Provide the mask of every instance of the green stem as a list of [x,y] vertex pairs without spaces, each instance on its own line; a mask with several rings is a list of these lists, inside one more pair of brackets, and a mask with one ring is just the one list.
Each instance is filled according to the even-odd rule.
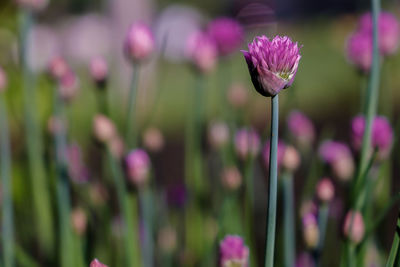
[[316,261],[316,266],[321,266],[321,254],[323,250],[325,239],[326,231],[328,223],[328,221],[329,207],[327,203],[323,203],[320,208],[319,210],[318,219],[318,224],[320,236],[319,237],[318,245],[316,249],[315,255]]
[[117,192],[117,196],[122,219],[123,221],[124,233],[123,240],[124,238],[125,260],[125,266],[130,267],[139,266],[140,260],[139,258],[140,254],[138,248],[138,243],[139,241],[137,233],[137,198],[134,196],[130,197],[127,191],[123,174],[120,166],[117,160],[112,156],[111,151],[107,150],[107,154],[109,163],[111,168],[112,176],[113,177]]
[[269,190],[268,199],[267,223],[266,242],[265,263],[265,267],[274,267],[274,255],[276,224],[276,217],[277,195],[277,173],[278,169],[277,162],[278,136],[279,114],[279,100],[278,95],[271,97],[271,127],[270,150],[269,177],[268,192]]
[[2,237],[3,257],[4,267],[11,267],[15,266],[14,237],[13,209],[12,192],[11,163],[9,132],[8,127],[7,110],[3,92],[0,96],[0,148],[1,152],[0,157],[0,161],[2,189]]
[[108,92],[107,87],[105,84],[103,89],[103,87],[97,87],[96,90],[97,99],[98,105],[98,109],[100,113],[105,115],[107,116],[109,115],[108,106]]
[[394,238],[389,256],[388,260],[386,264],[386,267],[393,267],[396,261],[396,259],[399,251],[400,235],[399,237],[400,231],[400,213],[399,213],[397,221],[396,229]]
[[[250,256],[250,266],[257,266],[255,254],[256,249],[255,248],[255,242],[253,232],[253,228],[254,218],[253,214],[254,202],[254,168],[254,158],[250,154],[245,164],[244,175],[244,179],[246,184],[245,191],[245,211],[244,215],[245,225],[246,243],[250,246],[250,250],[254,252]],[[251,143],[250,139],[248,142]]]
[[140,67],[138,64],[134,64],[133,67],[133,72],[130,89],[129,96],[128,108],[126,120],[126,136],[125,140],[128,147],[131,148],[135,147],[137,143],[137,127],[136,123],[137,123],[136,119],[137,117],[135,113],[136,110],[138,85],[139,81]]
[[37,122],[35,102],[36,98],[34,85],[34,77],[29,69],[27,61],[28,55],[28,35],[33,21],[32,14],[25,9],[21,15],[20,44],[20,50],[24,89],[24,107],[26,131],[26,136],[28,159],[33,197],[33,202],[35,218],[35,224],[37,229],[40,248],[44,250],[47,254],[51,254],[53,249],[54,235],[51,210],[50,198],[42,154],[43,154],[41,135],[39,127]]
[[143,251],[143,266],[150,267],[154,266],[153,257],[154,253],[153,248],[154,247],[153,240],[153,209],[152,211],[153,205],[153,199],[151,190],[147,185],[146,188],[139,189],[139,201],[141,206],[142,222],[143,222],[144,236],[142,245]]
[[290,267],[294,266],[295,262],[295,229],[294,206],[294,199],[293,178],[293,174],[286,172],[282,177],[282,181],[284,201],[284,216],[283,220],[284,226],[284,267]]

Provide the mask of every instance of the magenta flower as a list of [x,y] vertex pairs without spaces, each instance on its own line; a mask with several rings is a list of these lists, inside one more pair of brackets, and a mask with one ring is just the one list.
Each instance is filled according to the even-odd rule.
[[134,62],[140,62],[148,59],[153,52],[155,48],[155,43],[153,34],[149,26],[141,22],[132,25],[129,30],[125,40],[124,47],[124,52],[128,59]]
[[[379,156],[380,160],[386,158],[389,154],[391,150],[393,143],[393,130],[390,124],[386,118],[382,116],[376,116],[373,121],[372,130],[372,138],[371,140],[373,149],[378,149]],[[361,149],[364,132],[365,126],[365,121],[364,116],[360,115],[355,117],[352,121],[352,135],[353,145],[356,150],[360,150]]]
[[63,57],[59,56],[54,56],[50,61],[48,65],[48,71],[52,78],[56,80],[59,80],[67,74],[70,70],[70,68],[68,64]]
[[242,51],[246,60],[253,84],[258,92],[264,96],[275,96],[283,89],[288,88],[293,83],[301,56],[300,53],[300,48],[297,43],[292,42],[290,38],[286,36],[282,37],[277,35],[271,42],[266,36],[261,36],[256,38],[248,46],[249,51]]
[[236,133],[234,141],[235,149],[236,152],[239,157],[243,160],[247,159],[250,156],[255,157],[258,153],[260,149],[260,139],[256,131],[252,129],[241,128],[237,133]]
[[365,32],[359,32],[359,31],[352,34],[349,38],[347,42],[347,52],[348,60],[357,67],[364,72],[369,72],[372,62],[372,34]]
[[244,244],[242,237],[232,235],[228,235],[221,241],[219,246],[220,248],[220,267],[248,267],[249,249]]
[[[397,50],[399,45],[400,35],[400,26],[398,21],[396,17],[392,14],[388,12],[381,12],[379,16],[378,24],[379,40],[379,49],[382,55],[389,55],[394,54]],[[368,33],[372,35],[372,17],[370,11],[361,17],[359,23],[359,31]]]
[[79,87],[79,80],[77,76],[73,71],[69,70],[60,78],[59,83],[59,93],[61,98],[66,102],[70,102],[77,94]]
[[203,32],[196,32],[191,34],[188,39],[186,43],[185,53],[187,58],[192,62],[196,69],[203,73],[207,73],[211,71],[215,68],[217,61],[217,47],[215,42],[207,33]]
[[362,214],[358,211],[354,211],[350,210],[346,215],[343,227],[343,232],[346,237],[356,244],[360,243],[362,240],[364,236],[365,230],[365,226]]
[[311,120],[305,115],[299,111],[296,110],[291,112],[288,117],[287,124],[288,124],[288,128],[291,134],[298,144],[302,145],[306,145],[307,146],[312,144],[315,138],[315,129],[313,124]]
[[82,153],[81,149],[75,142],[67,147],[66,151],[68,162],[68,172],[70,177],[73,182],[78,183],[83,183],[88,182],[88,171],[84,164],[83,165]]
[[90,267],[107,267],[107,265],[105,265],[98,260],[99,259],[95,259],[90,263]]
[[7,85],[8,81],[7,83],[7,77],[5,72],[0,66],[0,93],[5,91],[4,90],[6,89]]
[[91,60],[89,68],[92,79],[95,81],[98,86],[104,86],[105,83],[108,77],[108,65],[105,59],[101,57],[96,57]]
[[[278,165],[278,169],[279,169],[283,161],[285,153],[286,146],[284,142],[281,140],[278,141],[277,161]],[[269,168],[270,152],[270,142],[268,139],[264,146],[262,154],[263,154],[264,162],[266,167]]]
[[212,39],[213,38],[217,46],[219,54],[223,56],[228,55],[237,50],[240,46],[243,41],[244,33],[242,27],[239,22],[233,19],[224,17],[222,18],[218,18],[211,22],[208,28],[208,32]]
[[316,187],[316,192],[318,199],[322,202],[329,202],[333,199],[335,192],[335,188],[332,182],[329,178],[325,177],[321,179],[320,179]]
[[150,172],[150,159],[148,155],[145,150],[139,149],[134,149],[127,155],[126,160],[126,164],[127,168],[128,176],[131,182],[137,186],[143,185],[148,179]]
[[341,180],[346,181],[351,178],[354,171],[354,161],[351,152],[349,148],[346,144],[339,142],[329,140],[324,142],[323,142],[319,149],[319,154],[322,160],[328,164],[329,164],[334,174]]

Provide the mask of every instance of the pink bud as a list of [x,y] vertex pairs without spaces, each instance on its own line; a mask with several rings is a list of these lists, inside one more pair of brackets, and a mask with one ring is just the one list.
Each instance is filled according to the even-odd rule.
[[247,159],[250,156],[254,157],[259,153],[260,147],[260,139],[257,133],[254,129],[250,129],[242,128],[236,133],[234,143],[235,141],[235,149],[238,156],[243,160]]
[[75,97],[78,91],[79,85],[79,81],[75,73],[71,71],[69,71],[63,75],[60,80],[60,84],[59,91],[60,96],[64,101],[69,102]]
[[93,131],[95,136],[98,140],[99,141],[105,143],[109,143],[116,135],[116,131],[115,127],[113,123],[110,119],[103,115],[96,115],[93,122]]
[[186,48],[185,52],[187,57],[200,72],[204,73],[208,73],[212,71],[215,67],[217,62],[217,49],[216,45],[214,41],[207,33],[201,32],[194,32],[188,39],[186,44]]
[[108,76],[108,67],[107,63],[104,58],[100,57],[95,57],[90,63],[90,73],[92,77],[93,80],[99,85],[100,85],[104,84]]
[[81,208],[75,208],[71,213],[71,217],[72,225],[76,233],[81,236],[82,235],[83,235],[86,230],[87,224],[87,217],[85,211]]
[[50,75],[55,79],[58,80],[65,76],[69,71],[70,69],[66,61],[62,57],[58,56],[54,57],[53,57],[49,64],[48,68],[49,70]]
[[286,146],[284,150],[282,161],[282,167],[289,171],[294,172],[300,166],[300,162],[301,162],[300,156],[296,149],[292,146]]
[[234,191],[235,190],[239,188],[242,182],[242,178],[241,174],[237,168],[233,166],[232,167],[228,167],[224,169],[221,176],[222,184],[226,189]]
[[5,91],[7,84],[7,77],[3,69],[0,66],[0,93]]
[[98,260],[96,259],[95,259],[90,263],[90,267],[107,267],[107,265],[105,265]]
[[317,187],[317,189],[316,190],[318,199],[323,202],[328,202],[332,200],[334,196],[335,192],[335,189],[333,184],[329,178],[323,178],[318,182]]
[[234,84],[233,83],[229,89],[228,88],[227,95],[228,101],[231,106],[235,108],[241,108],[245,106],[248,101],[249,96],[248,91],[248,90],[244,85],[237,83]]
[[155,48],[154,39],[153,34],[150,29],[146,24],[140,22],[132,25],[129,30],[125,40],[124,47],[125,54],[127,58],[134,62],[140,62],[148,59],[153,52]]
[[343,232],[345,236],[351,240],[353,242],[357,244],[361,242],[364,236],[365,230],[365,229],[364,223],[362,215],[359,211],[353,212],[355,211],[349,211],[346,216],[343,228]]
[[126,164],[127,168],[128,176],[131,182],[137,186],[141,186],[141,185],[145,184],[148,179],[150,172],[150,159],[148,155],[144,150],[140,149],[134,149],[127,155],[126,160]]
[[226,123],[222,122],[214,122],[209,126],[208,135],[209,143],[213,148],[218,149],[224,146],[228,143],[230,134],[229,129]]
[[247,267],[249,259],[249,249],[245,245],[243,239],[239,236],[228,235],[221,241],[219,246],[220,254],[220,266],[223,267],[237,266],[240,267]]
[[146,129],[144,133],[143,134],[143,143],[145,148],[149,151],[154,152],[158,152],[162,150],[164,146],[164,137],[160,129],[153,127]]

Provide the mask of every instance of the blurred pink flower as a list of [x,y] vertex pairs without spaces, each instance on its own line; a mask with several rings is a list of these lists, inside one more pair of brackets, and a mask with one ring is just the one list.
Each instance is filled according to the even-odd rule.
[[104,84],[108,77],[108,65],[106,61],[103,57],[96,57],[91,60],[89,68],[92,79],[99,85],[100,85]]
[[237,131],[234,142],[236,154],[238,155],[240,159],[245,160],[250,156],[254,157],[259,153],[260,147],[260,140],[259,136],[255,130],[253,129],[242,128]]
[[69,71],[70,71],[70,67],[69,66],[63,57],[59,56],[54,56],[49,60],[48,67],[48,71],[53,78],[58,81],[62,79],[62,77],[66,76]]
[[125,160],[126,162],[127,170],[129,179],[134,185],[139,186],[143,185],[148,180],[150,173],[150,159],[148,155],[144,150],[140,149],[133,149],[127,156]]
[[87,226],[87,217],[85,212],[82,208],[78,207],[76,208],[74,208],[71,212],[71,223],[73,228],[78,235],[81,236],[85,233]]
[[105,265],[98,260],[96,259],[95,259],[90,263],[90,267],[107,267],[107,265]]
[[[300,165],[301,161],[301,158],[299,152],[293,146],[289,145],[284,148],[284,154],[282,159],[282,163],[281,163],[283,168],[291,172],[293,172],[297,170]],[[278,154],[279,152],[279,143],[278,145]]]
[[213,38],[216,43],[218,50],[219,54],[223,56],[228,55],[234,52],[239,48],[242,43],[244,38],[244,34],[243,29],[239,22],[232,18],[222,17],[223,18],[218,18],[214,20],[210,23],[208,27],[208,32],[212,39]]
[[363,218],[362,214],[358,211],[349,211],[346,215],[343,227],[343,234],[353,242],[357,244],[361,242],[364,236],[365,231],[365,227]]
[[164,136],[160,129],[159,129],[155,127],[151,127],[147,129],[146,129],[143,134],[143,144],[146,149],[151,152],[158,152],[162,150],[165,144]]
[[233,83],[229,88],[227,92],[227,98],[230,105],[235,108],[242,108],[247,104],[249,97],[248,88],[246,88],[243,84],[237,83]]
[[116,138],[117,134],[115,126],[113,122],[107,117],[103,115],[96,115],[93,120],[93,130],[94,134],[98,141],[108,144],[112,141],[112,139]]
[[357,67],[361,70],[365,72],[369,72],[372,62],[372,36],[370,33],[360,32],[354,32],[349,38],[347,42],[347,52],[348,60]]
[[354,170],[354,161],[350,150],[348,146],[344,143],[328,140],[322,143],[319,149],[319,154],[322,160],[328,164],[329,164],[332,170],[336,177],[343,181],[347,181],[352,177]]
[[215,67],[217,62],[217,48],[215,43],[213,39],[205,32],[195,32],[189,37],[186,43],[186,48],[185,50],[187,58],[189,59],[196,68],[198,70],[203,73],[208,73],[212,71]]
[[306,115],[299,111],[295,110],[289,114],[287,122],[288,126],[288,128],[292,136],[299,145],[304,146],[311,146],[315,138],[315,130],[314,126],[312,122]]
[[228,235],[221,241],[219,246],[220,252],[220,267],[247,267],[249,259],[249,249],[245,245],[243,240],[240,236]]
[[316,193],[319,200],[323,202],[330,202],[333,198],[335,193],[335,189],[333,184],[331,180],[329,178],[325,177],[325,178],[320,179],[316,187]]
[[212,147],[216,149],[223,147],[228,143],[230,138],[230,134],[228,125],[224,122],[219,121],[215,121],[210,124],[208,131],[208,136],[209,142]]
[[79,87],[79,82],[78,78],[74,72],[70,70],[69,70],[60,78],[59,85],[59,92],[60,96],[65,102],[69,102],[73,100],[73,99],[77,94]]
[[223,185],[225,189],[234,191],[238,189],[242,183],[242,176],[239,170],[234,166],[233,166],[225,168],[222,172],[221,177],[222,186]]
[[286,36],[283,37],[277,36],[270,41],[265,35],[254,38],[253,42],[248,44],[248,51],[242,51],[246,60],[252,81],[255,88],[262,96],[275,96],[283,89],[288,88],[293,83],[301,57],[300,52],[300,48],[297,43],[292,42],[290,38]]
[[5,91],[5,90],[7,86],[7,77],[5,72],[0,66],[0,93]]
[[155,42],[153,34],[150,28],[147,24],[140,22],[133,24],[130,28],[127,34],[124,45],[124,52],[128,59],[134,62],[140,62],[148,59],[155,50]]

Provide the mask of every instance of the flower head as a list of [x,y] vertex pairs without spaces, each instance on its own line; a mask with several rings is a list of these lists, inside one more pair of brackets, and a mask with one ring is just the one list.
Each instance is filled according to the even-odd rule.
[[208,136],[209,142],[213,148],[218,149],[225,146],[228,142],[230,137],[229,128],[227,124],[223,122],[216,121],[216,122],[211,123],[210,127],[209,125]]
[[105,265],[98,260],[96,259],[95,259],[90,263],[90,267],[107,267],[107,265]]
[[48,71],[52,78],[56,80],[59,80],[64,76],[70,71],[70,68],[68,64],[63,57],[59,56],[54,56],[50,61],[48,65]]
[[315,138],[315,129],[313,124],[311,120],[304,114],[299,111],[295,110],[296,111],[293,111],[289,114],[287,122],[288,128],[291,134],[297,143],[298,143],[303,146],[306,146],[311,145]]
[[85,233],[87,226],[87,216],[85,212],[82,208],[78,207],[76,208],[74,208],[71,212],[71,224],[76,233],[80,236],[81,236]]
[[2,68],[0,66],[0,93],[4,91],[6,89],[7,85],[7,78],[6,74]]
[[341,180],[346,181],[351,178],[354,170],[354,161],[351,152],[349,148],[346,144],[339,142],[329,140],[322,143],[319,149],[319,154],[322,160],[328,164],[329,164],[335,175]]
[[140,62],[148,59],[153,52],[155,48],[155,43],[153,34],[149,26],[141,22],[132,25],[129,30],[125,40],[124,47],[124,51],[127,58],[134,62]]
[[[400,39],[400,27],[399,22],[396,17],[392,14],[388,12],[380,12],[378,22],[379,44],[379,49],[382,55],[389,55],[395,53],[398,48]],[[370,12],[368,12],[361,17],[359,23],[359,31],[368,33],[372,34],[373,29],[372,16]]]
[[76,74],[72,71],[67,71],[61,78],[59,81],[60,86],[59,87],[59,94],[61,98],[62,99],[66,102],[70,102],[76,95],[78,91],[79,87],[79,80]]
[[107,63],[105,59],[101,57],[96,57],[91,60],[89,68],[92,79],[94,80],[99,87],[104,87],[104,85],[108,77],[108,67]]
[[347,52],[348,60],[362,71],[367,72],[370,70],[372,62],[372,34],[365,32],[359,32],[359,31],[352,34],[349,38],[347,42]]
[[48,4],[49,1],[47,0],[15,0],[17,4],[23,8],[32,10],[37,11],[43,10]]
[[211,22],[208,27],[208,31],[209,35],[213,38],[217,46],[219,54],[223,56],[227,55],[235,51],[241,44],[243,40],[244,33],[242,27],[239,22],[230,18],[225,17],[221,18],[218,18]]
[[316,247],[318,243],[319,239],[319,235],[320,235],[316,216],[312,213],[308,213],[302,218],[303,228],[303,235],[304,241],[307,246],[308,247],[312,249]]
[[[372,128],[372,136],[371,140],[373,149],[378,149],[378,154],[380,159],[386,158],[389,154],[391,150],[393,143],[393,130],[388,120],[383,116],[376,116],[373,121]],[[353,144],[354,148],[358,150],[361,149],[365,126],[365,121],[364,116],[360,115],[355,117],[352,121],[352,136]]]
[[293,83],[298,67],[299,62],[301,57],[300,52],[300,48],[297,43],[292,42],[290,38],[286,36],[276,36],[273,40],[269,40],[266,36],[260,36],[255,38],[253,42],[248,45],[249,51],[242,51],[246,60],[253,84],[258,92],[264,96],[275,96],[283,89],[288,88]]
[[260,149],[260,139],[257,133],[254,129],[250,129],[242,128],[236,133],[234,142],[235,144],[235,150],[238,156],[243,160],[247,159],[247,157],[251,156],[253,157],[257,155]]
[[318,183],[316,189],[317,196],[320,201],[324,202],[328,202],[332,200],[334,196],[335,192],[335,189],[333,184],[331,180],[330,179],[325,177],[326,178],[322,178]]
[[143,134],[143,143],[146,149],[151,152],[158,152],[163,149],[165,142],[163,134],[160,129],[153,127],[149,127],[151,128],[146,129]]
[[220,267],[248,267],[249,249],[244,244],[244,242],[242,238],[238,236],[228,235],[221,241],[219,246],[220,252]]
[[192,62],[196,69],[203,73],[208,73],[212,71],[215,67],[217,62],[217,47],[214,40],[205,32],[195,32],[190,35],[186,43],[185,53],[187,58]]
[[150,159],[148,155],[145,150],[139,149],[134,149],[127,155],[126,159],[126,163],[128,175],[129,178],[132,183],[138,186],[143,185],[148,179],[150,172]]
[[242,182],[242,177],[240,171],[234,166],[230,166],[232,167],[227,167],[222,171],[221,178],[222,185],[227,189],[233,191],[239,188]]
[[358,211],[349,211],[346,216],[345,219],[343,227],[343,234],[353,242],[357,244],[360,243],[364,236],[365,231],[365,227],[363,218],[362,214]]
[[115,126],[111,120],[107,117],[103,115],[96,115],[93,121],[93,130],[94,134],[98,141],[105,143],[110,143],[112,139],[113,139],[117,136],[117,132]]
[[[282,167],[289,171],[293,172],[299,168],[301,162],[301,158],[299,152],[292,146],[286,146],[284,150],[284,154],[282,160]],[[279,149],[279,142],[278,144],[278,151]]]

